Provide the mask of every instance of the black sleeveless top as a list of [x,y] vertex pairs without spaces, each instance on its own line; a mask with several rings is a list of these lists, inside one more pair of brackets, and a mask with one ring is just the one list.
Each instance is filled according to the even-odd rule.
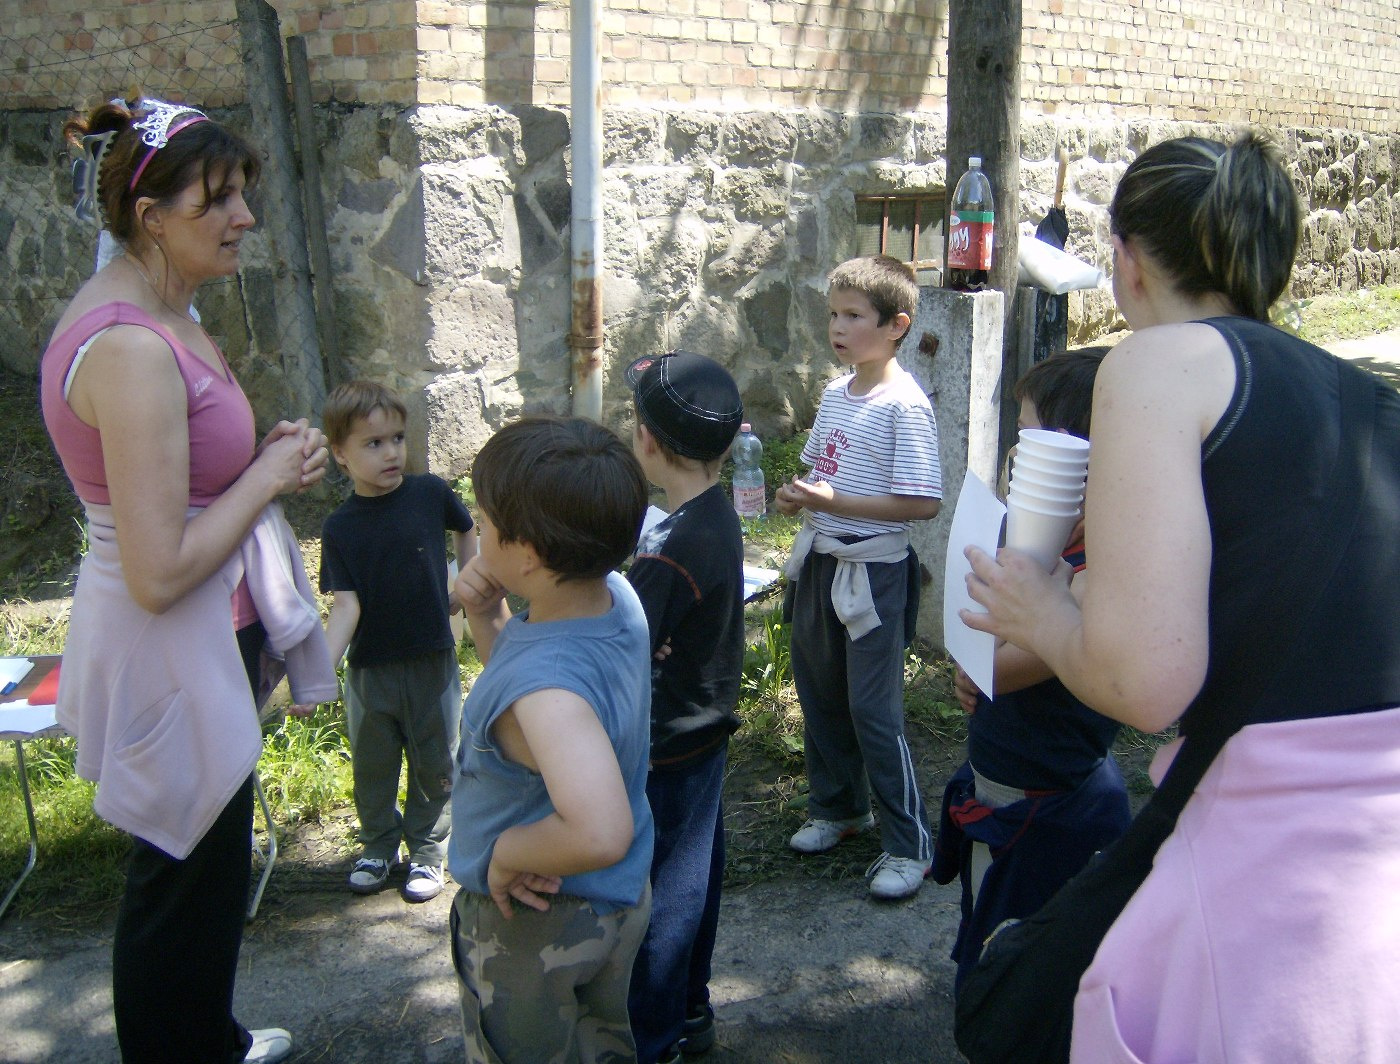
[[[1276,669],[1249,723],[1321,717],[1400,705],[1400,393],[1380,379],[1270,325],[1233,316],[1205,321],[1220,332],[1232,350],[1238,379],[1227,411],[1203,444],[1202,476],[1213,550],[1209,590],[1209,657],[1207,688],[1269,617],[1273,590],[1298,536],[1315,535],[1340,455],[1339,383],[1344,374],[1363,374],[1374,387],[1377,414],[1369,482],[1352,542],[1325,546],[1344,552],[1332,582],[1304,622],[1295,646],[1278,649]],[[1195,702],[1183,717],[1182,732],[1190,734]]]

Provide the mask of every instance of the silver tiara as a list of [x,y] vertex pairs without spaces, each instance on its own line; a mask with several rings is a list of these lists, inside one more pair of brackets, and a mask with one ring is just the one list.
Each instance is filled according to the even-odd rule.
[[173,104],[160,100],[145,98],[139,104],[140,110],[145,113],[142,118],[134,123],[134,128],[140,132],[140,139],[149,149],[158,150],[166,146],[176,119],[184,115],[193,115],[200,119],[207,119],[207,115],[195,108],[181,104]]
[[134,190],[140,178],[156,152],[165,147],[174,134],[193,124],[209,121],[204,113],[195,108],[147,98],[140,105],[142,110],[148,112],[142,119],[134,123],[133,128],[140,131],[140,139],[147,149],[140,163],[136,166],[128,186],[129,191]]

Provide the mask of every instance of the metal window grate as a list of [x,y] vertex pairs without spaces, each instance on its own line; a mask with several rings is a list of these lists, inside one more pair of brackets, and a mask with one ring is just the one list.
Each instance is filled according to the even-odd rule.
[[934,195],[857,196],[856,202],[857,255],[889,254],[913,266],[921,285],[942,285],[942,274],[946,196],[941,193]]

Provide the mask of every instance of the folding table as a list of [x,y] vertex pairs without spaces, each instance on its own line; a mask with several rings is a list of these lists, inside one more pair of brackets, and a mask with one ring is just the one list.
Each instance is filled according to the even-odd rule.
[[14,897],[35,866],[37,857],[37,829],[31,794],[28,786],[23,743],[35,739],[60,736],[67,733],[57,724],[54,704],[29,705],[28,698],[61,659],[61,655],[37,655],[26,659],[0,658],[0,665],[27,660],[34,664],[29,673],[8,693],[0,696],[0,740],[14,742],[19,784],[24,804],[29,834],[29,850],[26,864],[0,903],[1,919]]
[[[29,852],[25,866],[0,903],[0,919],[35,866],[37,858],[37,828],[31,793],[28,786],[23,743],[36,739],[63,736],[66,732],[56,721],[56,706],[52,704],[31,705],[27,699],[61,660],[61,655],[37,655],[26,658],[0,658],[0,667],[28,659],[34,667],[13,690],[0,696],[0,741],[12,741],[15,749],[19,785],[24,804],[29,834]],[[277,857],[278,846],[275,828],[261,781],[255,769],[254,774],[255,794],[263,812],[268,836],[265,848],[253,837],[253,847],[262,860],[262,870],[251,896],[246,916],[250,922],[255,916]]]

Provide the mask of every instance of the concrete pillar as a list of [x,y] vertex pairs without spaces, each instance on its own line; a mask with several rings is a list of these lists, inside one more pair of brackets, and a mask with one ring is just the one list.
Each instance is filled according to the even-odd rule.
[[923,287],[913,325],[900,350],[898,359],[930,396],[937,417],[943,484],[943,502],[937,519],[914,524],[910,535],[926,574],[918,623],[918,635],[942,649],[943,573],[950,525],[965,474],[969,468],[990,485],[995,483],[999,459],[999,411],[1002,354],[1003,296],[999,291],[963,292],[934,287]]

